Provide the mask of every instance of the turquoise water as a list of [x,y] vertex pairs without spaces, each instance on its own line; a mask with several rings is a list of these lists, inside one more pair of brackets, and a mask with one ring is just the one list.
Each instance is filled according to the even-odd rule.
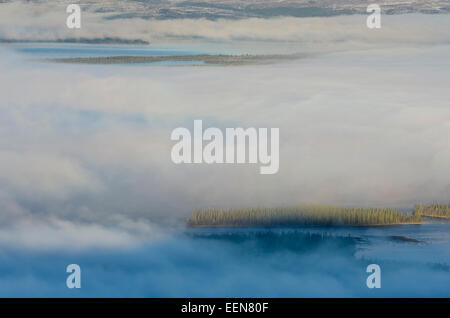
[[[171,46],[149,45],[107,45],[85,44],[75,44],[33,43],[28,43],[24,44],[10,44],[5,46],[26,57],[42,59],[57,58],[96,57],[119,56],[176,56],[206,54],[235,54],[238,52],[219,51],[201,46]],[[177,66],[190,65],[204,65],[205,61],[195,60],[188,61],[165,61],[138,63],[124,63],[119,65]]]
[[[106,45],[84,44],[64,44],[42,43],[27,43],[25,44],[12,44],[5,46],[24,56],[34,59],[65,58],[88,57],[126,56],[176,56],[206,54],[216,54],[221,53],[207,48],[203,46],[189,47],[180,46],[136,45]],[[162,66],[175,66],[198,65],[204,65],[205,61],[195,60],[188,61],[165,61],[138,63],[125,63],[117,65]],[[228,52],[221,52],[224,54],[228,54]]]
[[60,58],[83,57],[123,56],[168,56],[183,55],[204,54],[208,52],[193,50],[188,50],[182,47],[154,46],[110,45],[75,44],[23,44],[21,45],[15,45],[14,49],[19,52],[36,57],[47,58]]

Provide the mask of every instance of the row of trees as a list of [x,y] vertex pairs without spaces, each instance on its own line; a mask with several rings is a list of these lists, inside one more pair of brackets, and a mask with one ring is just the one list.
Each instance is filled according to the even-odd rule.
[[382,208],[352,208],[323,205],[305,205],[301,206],[271,208],[227,209],[229,210],[216,209],[196,210],[187,221],[187,226],[241,226],[245,227],[260,226],[292,226],[307,225],[330,226],[340,225],[347,226],[367,226],[422,223],[420,212],[415,209],[412,214],[399,210]]
[[422,205],[418,204],[414,210],[414,213],[422,216],[431,217],[450,218],[450,206],[447,204],[440,204],[436,203],[428,206],[423,207]]

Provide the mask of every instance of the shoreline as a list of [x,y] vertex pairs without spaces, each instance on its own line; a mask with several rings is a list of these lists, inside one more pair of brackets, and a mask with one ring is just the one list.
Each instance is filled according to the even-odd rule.
[[321,227],[325,228],[340,227],[374,227],[391,226],[414,225],[419,225],[430,224],[430,222],[416,222],[412,223],[406,223],[384,224],[362,225],[263,225],[265,226],[257,225],[200,225],[190,225],[186,224],[185,226],[188,228],[264,228],[268,229],[273,228],[292,228],[315,227]]
[[429,218],[434,218],[443,219],[450,220],[450,216],[444,216],[428,215],[422,215],[422,217]]

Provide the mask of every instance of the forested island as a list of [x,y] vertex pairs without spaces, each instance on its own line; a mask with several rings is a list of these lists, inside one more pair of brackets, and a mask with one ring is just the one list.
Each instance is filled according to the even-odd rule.
[[53,43],[86,44],[92,44],[115,45],[147,45],[151,44],[147,41],[139,39],[128,39],[116,37],[95,37],[97,38],[80,37],[76,38],[75,37],[71,38],[63,38],[51,40],[41,40],[37,39],[31,40],[20,39],[16,39],[0,38],[0,43]]
[[114,56],[92,57],[55,58],[48,59],[48,61],[62,63],[91,64],[135,64],[144,63],[167,62],[178,62],[182,61],[187,62],[202,62],[208,65],[238,65],[261,64],[273,63],[273,62],[285,60],[290,60],[306,56],[301,54],[291,55],[251,55],[247,54],[239,55],[228,55],[220,54],[216,55],[210,54],[194,54],[192,55],[155,56]]
[[276,227],[299,226],[377,226],[411,224],[424,224],[422,217],[431,217],[450,218],[450,205],[438,204],[428,206],[417,205],[411,212],[396,209],[376,208],[357,208],[322,205],[306,205],[286,207],[268,208],[230,209],[226,210],[222,209],[213,209],[197,210],[193,211],[192,215],[186,222],[187,226],[192,227]]

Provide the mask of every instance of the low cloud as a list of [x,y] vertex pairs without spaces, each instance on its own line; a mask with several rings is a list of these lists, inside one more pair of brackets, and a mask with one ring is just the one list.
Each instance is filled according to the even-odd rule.
[[41,197],[51,199],[63,199],[77,191],[83,189],[83,191],[96,191],[100,190],[101,186],[98,180],[97,180],[76,163],[69,159],[46,154],[30,152],[0,151],[0,188],[6,188],[15,193],[18,193],[32,197]]
[[[105,22],[98,16],[88,17],[84,36],[119,36],[158,40],[200,38],[210,41],[230,41],[231,47],[244,45],[260,52],[303,49],[321,53],[307,58],[280,64],[234,67],[149,67],[70,65],[39,62],[17,53],[13,45],[0,48],[0,258],[0,296],[52,296],[225,297],[374,296],[365,286],[365,266],[377,257],[384,269],[383,288],[377,296],[448,296],[448,260],[445,243],[407,248],[380,244],[354,258],[346,251],[325,246],[306,255],[285,252],[250,256],[242,244],[227,244],[212,240],[194,240],[170,229],[178,229],[194,208],[268,206],[307,203],[324,203],[361,206],[410,207],[419,202],[447,201],[450,194],[450,156],[449,59],[450,53],[448,19],[444,16],[408,16],[385,17],[382,32],[369,34],[360,16],[317,19],[284,19],[228,21],[154,21],[134,20]],[[202,119],[205,127],[280,127],[280,172],[270,176],[260,176],[257,165],[174,165],[170,158],[172,129],[182,126],[192,129],[193,119]],[[31,6],[22,11],[22,3],[0,4],[0,37],[19,39],[54,39],[71,35],[60,25],[61,14]],[[83,289],[74,292],[65,287],[65,266],[75,262],[83,267]],[[288,46],[289,41],[298,41],[300,46]],[[248,40],[265,42],[253,46]],[[423,252],[432,266],[423,262]],[[31,19],[17,19],[24,14]]]
[[[0,190],[1,218],[4,224],[18,224],[31,215],[58,220],[109,227],[118,218],[125,218],[124,224],[137,224],[143,220],[151,224],[180,225],[194,208],[265,206],[317,203],[369,206],[411,207],[418,202],[447,201],[450,191],[450,154],[447,137],[450,133],[449,93],[447,28],[431,36],[417,35],[417,42],[407,47],[377,47],[370,49],[324,54],[280,64],[234,67],[148,67],[68,65],[39,62],[20,55],[10,45],[0,51],[0,124]],[[254,165],[174,165],[170,158],[170,131],[179,126],[191,128],[194,119],[202,119],[205,127],[280,127],[280,171],[272,176],[261,176]],[[441,16],[428,16],[421,24],[408,15],[415,27],[425,30],[441,21]],[[336,20],[317,19],[325,24]],[[423,46],[429,40],[436,45]],[[26,231],[21,225],[18,233]]]

